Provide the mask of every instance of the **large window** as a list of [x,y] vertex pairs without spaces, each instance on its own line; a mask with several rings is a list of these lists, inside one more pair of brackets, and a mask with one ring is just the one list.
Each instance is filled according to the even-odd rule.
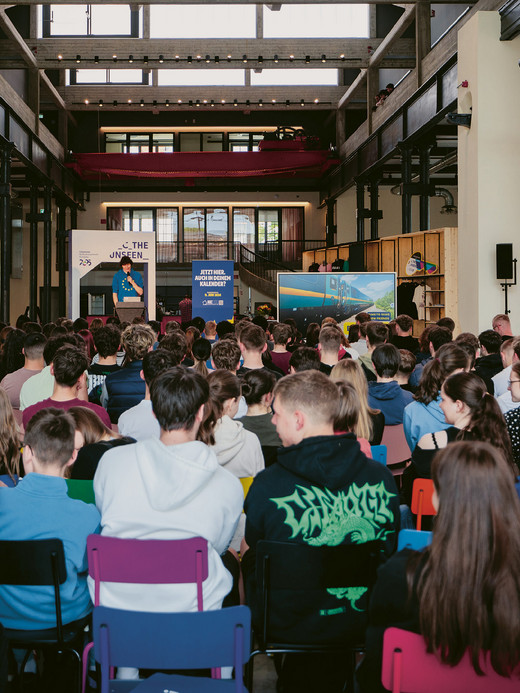
[[273,12],[265,4],[263,8],[264,38],[369,38],[369,6],[365,4],[282,4],[279,11]]
[[132,11],[129,5],[92,4],[72,5],[51,4],[43,6],[43,37],[70,36],[126,36],[139,37],[139,14],[137,10]]
[[327,85],[337,86],[338,82],[338,70],[329,68],[315,68],[303,69],[296,68],[292,69],[266,69],[259,73],[251,72],[251,86],[274,85],[292,86],[305,85],[318,85],[322,86]]
[[158,86],[245,86],[245,72],[241,69],[206,69],[202,68],[192,69],[158,69]]
[[71,85],[80,84],[148,84],[148,79],[149,75],[142,70],[136,69],[130,69],[126,70],[120,69],[70,69],[69,81]]
[[254,38],[256,33],[256,5],[220,4],[212,5],[208,3],[203,5],[150,5],[150,38]]
[[142,153],[155,152],[170,153],[174,151],[175,137],[174,133],[105,133],[105,151],[108,153]]

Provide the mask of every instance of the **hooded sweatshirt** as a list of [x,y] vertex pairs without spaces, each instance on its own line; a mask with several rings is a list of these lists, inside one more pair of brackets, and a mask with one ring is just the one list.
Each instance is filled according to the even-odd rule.
[[405,406],[413,401],[413,397],[412,393],[402,389],[395,380],[390,382],[368,382],[368,403],[371,408],[381,410],[385,417],[385,425],[394,425],[403,423],[403,414]]
[[219,464],[238,478],[253,477],[265,467],[261,446],[257,435],[245,429],[241,422],[224,415],[217,423],[214,433],[215,441],[213,448],[218,460]]
[[428,405],[415,400],[405,407],[403,418],[404,433],[410,450],[413,451],[421,437],[425,434],[447,429],[451,424],[447,423],[445,419],[444,414],[440,408],[441,398],[439,394],[436,399],[431,401]]
[[[220,609],[223,599],[231,590],[232,578],[219,557],[229,545],[242,510],[243,494],[241,484],[229,473],[220,467],[213,451],[202,442],[196,441],[167,446],[157,439],[148,440],[113,449],[103,455],[98,466],[94,480],[96,504],[101,514],[102,534],[122,538],[151,539],[183,539],[199,536],[208,540],[208,556],[209,574],[203,585],[204,610]],[[100,604],[114,608],[159,612],[197,611],[196,584],[147,585],[112,583],[102,583],[100,594]],[[93,596],[93,584],[89,577],[89,588]]]
[[[385,554],[389,555],[394,551],[400,523],[399,500],[393,476],[386,467],[367,458],[361,451],[355,436],[351,433],[337,436],[322,436],[307,438],[298,444],[279,449],[278,462],[259,474],[251,486],[245,502],[247,543],[253,550],[259,540],[294,542],[311,546],[334,546],[380,540]],[[349,615],[349,627],[356,628],[365,622],[366,588],[340,588],[309,594],[300,590],[295,582],[294,589],[279,595],[284,614],[278,623],[272,623],[273,628],[286,643],[292,637],[301,642],[312,637],[314,642],[329,641],[345,635],[345,612]],[[245,570],[248,599],[256,624],[260,617],[260,605],[257,601],[256,577],[249,564],[249,575]]]

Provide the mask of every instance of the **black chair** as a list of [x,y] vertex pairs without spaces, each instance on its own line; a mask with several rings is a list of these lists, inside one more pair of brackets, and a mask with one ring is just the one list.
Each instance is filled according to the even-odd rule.
[[0,584],[26,586],[50,586],[54,588],[54,597],[56,617],[56,627],[42,630],[28,630],[4,629],[4,635],[11,648],[27,650],[19,672],[20,687],[25,666],[32,650],[51,650],[60,655],[66,652],[71,652],[75,660],[77,673],[76,678],[76,690],[81,691],[81,658],[80,653],[83,643],[83,631],[90,620],[90,616],[75,622],[64,625],[62,621],[60,587],[67,579],[66,565],[63,544],[60,539],[46,539],[46,540],[0,541]]
[[378,541],[348,545],[315,547],[295,543],[259,541],[256,548],[256,598],[253,604],[254,632],[258,646],[253,650],[247,670],[248,689],[252,691],[254,657],[258,654],[319,653],[338,653],[344,656],[350,651],[353,673],[355,654],[363,648],[369,597],[382,556],[382,544]]

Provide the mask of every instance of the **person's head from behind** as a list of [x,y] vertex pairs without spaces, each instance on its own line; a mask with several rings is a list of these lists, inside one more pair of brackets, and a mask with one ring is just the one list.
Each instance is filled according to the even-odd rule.
[[89,330],[94,334],[96,330],[97,330],[104,326],[103,320],[100,318],[95,318],[91,321]]
[[212,363],[216,369],[223,369],[236,373],[240,363],[241,354],[241,350],[238,344],[234,339],[226,338],[227,339],[222,339],[214,345],[211,354]]
[[163,372],[151,382],[150,391],[153,411],[159,423],[161,430],[165,432],[182,431],[186,433],[190,439],[195,440],[199,428],[204,416],[204,408],[209,396],[209,386],[205,379],[197,373],[181,366],[176,366]]
[[400,357],[400,362],[399,367],[397,373],[397,379],[400,384],[404,384],[408,383],[408,381],[416,365],[416,357],[409,350],[403,349],[399,349]]
[[267,341],[265,331],[260,326],[253,324],[249,324],[240,331],[239,342],[240,347],[243,352],[250,352],[260,354],[266,350],[267,346]]
[[153,380],[165,371],[178,365],[177,358],[169,351],[161,347],[154,351],[147,352],[143,358],[142,371],[142,376],[149,391],[149,389]]
[[[487,442],[454,442],[436,454],[431,468],[438,510],[431,547],[419,558],[411,560],[417,566],[417,559],[424,562],[417,585],[421,631],[427,642],[440,651],[444,662],[455,666],[468,651],[475,671],[481,673],[481,651],[489,652],[492,665],[497,672],[507,675],[519,663],[518,634],[518,615],[520,608],[520,540],[518,530],[520,519],[520,504],[513,482],[510,468],[500,452]],[[431,599],[441,593],[443,599]],[[409,577],[414,567],[409,564]]]
[[320,354],[315,349],[308,346],[303,347],[298,347],[291,355],[289,362],[290,373],[303,372],[301,371],[315,370],[320,371]]
[[483,356],[493,354],[499,353],[502,342],[501,336],[496,331],[492,330],[486,330],[481,332],[478,337]]
[[206,338],[212,337],[213,338],[217,334],[216,330],[217,326],[216,322],[214,320],[210,320],[205,322],[204,332],[206,336]]
[[192,355],[192,348],[193,344],[196,340],[200,338],[201,333],[199,329],[192,325],[186,329],[185,333],[187,345],[187,354],[190,358]]
[[11,373],[23,367],[24,365],[23,345],[27,335],[22,329],[14,329],[7,334],[3,348],[2,357],[3,366],[6,373]]
[[42,359],[45,346],[47,340],[42,333],[34,333],[26,335],[23,345],[23,352],[26,360],[33,361],[38,361]]
[[275,345],[285,347],[289,343],[292,338],[292,330],[291,326],[283,323],[275,325],[272,333],[273,339]]
[[355,388],[352,384],[345,381],[336,381],[336,385],[340,396],[340,401],[338,413],[334,423],[334,430],[338,432],[355,432],[357,427],[360,413],[360,402],[358,394]]
[[378,377],[384,379],[394,379],[399,368],[400,362],[400,356],[399,349],[392,344],[384,344],[375,348],[372,354],[372,362]]
[[370,321],[365,325],[366,329],[366,334],[367,346],[369,350],[373,350],[374,348],[387,342],[389,334],[388,328],[383,323],[375,321]]
[[76,447],[80,447],[83,443],[81,434],[75,434],[75,423],[73,417],[67,412],[51,407],[38,412],[30,419],[25,430],[23,456],[23,462],[26,473],[35,472],[53,476],[65,476],[67,468],[75,461],[77,454]]
[[0,456],[7,471],[11,477],[20,474],[20,442],[17,425],[15,419],[11,403],[8,395],[4,388],[0,388]]
[[395,320],[396,332],[397,336],[405,336],[409,335],[413,327],[413,319],[409,316],[405,314],[402,314],[397,316]]
[[306,338],[305,342],[307,346],[312,347],[316,347],[318,343],[319,339],[320,327],[315,321],[307,326],[306,334]]
[[51,367],[51,372],[54,376],[57,385],[68,388],[72,388],[84,374],[90,362],[82,349],[72,346],[63,346],[55,353]]
[[238,407],[241,394],[241,382],[239,378],[228,370],[221,370],[217,369],[209,374],[207,378],[210,390],[210,398],[214,414],[217,420],[224,416],[234,417],[238,411]]
[[108,440],[112,438],[119,438],[120,436],[105,425],[97,415],[96,413],[84,406],[71,407],[67,412],[73,417],[75,424],[75,430],[79,432],[83,439],[83,445],[93,444],[104,440]]
[[503,367],[505,368],[512,364],[515,354],[515,346],[520,353],[520,337],[514,337],[516,338],[509,339],[502,342],[500,349],[500,353],[502,361]]
[[82,330],[83,330],[89,329],[88,321],[84,318],[81,318],[81,317],[74,320],[73,325],[73,332],[78,333]]
[[510,320],[509,316],[505,314],[498,314],[493,317],[492,323],[492,329],[502,336],[512,335]]
[[440,327],[444,327],[448,329],[451,333],[453,333],[455,329],[455,321],[451,318],[447,316],[440,319],[436,322],[436,325]]
[[29,322],[25,323],[24,328],[23,328],[26,333],[27,334],[38,333],[42,333],[42,327],[39,323],[33,322]]
[[142,360],[145,354],[152,349],[155,339],[154,331],[147,325],[139,325],[130,325],[125,329],[121,335],[121,344],[125,352],[127,361],[132,362]]
[[219,339],[222,339],[226,334],[230,334],[234,333],[235,329],[233,325],[229,321],[225,320],[219,322],[216,327],[216,331]]
[[425,404],[428,404],[437,398],[443,383],[449,375],[467,370],[469,366],[468,361],[468,355],[466,351],[454,343],[448,343],[439,348],[436,357],[427,363],[423,370],[418,388],[415,394],[415,399]]
[[171,320],[166,323],[165,328],[165,335],[168,336],[173,333],[177,332],[182,331],[181,328],[180,324],[175,320]]
[[339,394],[336,384],[320,371],[309,370],[286,376],[277,382],[275,386],[273,407],[274,411],[273,422],[284,447],[300,443],[303,439],[318,435],[331,435],[333,431],[333,426],[339,410]]
[[256,405],[262,405],[269,407],[272,401],[273,395],[272,395],[276,379],[274,375],[266,370],[256,369],[247,372],[241,377],[242,385],[242,393],[249,407]]
[[94,344],[101,358],[107,358],[111,356],[116,356],[118,350],[120,345],[121,337],[119,330],[112,326],[109,325],[98,328],[93,334]]
[[207,362],[211,356],[211,342],[207,339],[200,337],[193,342],[192,349],[192,356],[194,363],[194,369],[205,377],[208,373]]
[[369,322],[371,321],[371,317],[369,313],[365,312],[360,312],[362,313],[358,313],[355,317],[355,320],[358,325]]
[[43,355],[45,363],[50,366],[58,349],[66,345],[77,346],[76,340],[74,335],[65,334],[67,335],[62,335],[48,339],[44,347]]
[[446,327],[439,326],[435,326],[429,333],[429,349],[432,356],[436,355],[441,346],[452,342],[452,332]]
[[339,350],[342,344],[342,335],[340,330],[333,326],[327,325],[320,330],[319,341],[319,346],[320,344],[322,354],[333,355],[337,358]]

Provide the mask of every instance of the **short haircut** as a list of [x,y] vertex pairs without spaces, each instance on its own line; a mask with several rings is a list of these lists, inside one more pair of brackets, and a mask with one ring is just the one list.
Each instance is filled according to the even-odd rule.
[[224,335],[234,333],[235,331],[234,325],[227,320],[223,320],[218,323],[216,327],[217,334],[220,340]]
[[291,326],[286,324],[277,324],[273,329],[272,333],[274,344],[279,345],[285,346],[292,337],[293,332]]
[[196,416],[199,410],[209,399],[209,385],[203,377],[194,371],[180,366],[178,366],[165,371],[151,382],[150,392],[153,411],[159,423],[161,429],[165,431],[180,430],[191,430],[194,426]]
[[431,330],[428,335],[429,341],[432,345],[435,353],[440,347],[452,341],[452,332],[446,327],[438,326],[434,326]]
[[383,323],[375,321],[371,321],[366,324],[366,335],[369,341],[371,347],[374,347],[383,344],[388,340],[389,332],[388,328]]
[[204,331],[206,335],[212,335],[216,334],[216,328],[217,326],[215,321],[214,320],[210,320],[205,323]]
[[360,312],[362,313],[358,313],[355,317],[355,321],[359,323],[359,324],[366,323],[371,321],[371,317],[369,313],[365,312]]
[[152,329],[146,325],[142,325],[132,324],[125,329],[121,335],[121,342],[122,346],[125,351],[127,359],[131,362],[141,360],[154,344],[155,340],[155,336]]
[[376,347],[372,353],[372,361],[378,377],[393,378],[396,374],[399,368],[400,362],[400,356],[399,349],[394,345],[388,343]]
[[89,328],[88,321],[85,319],[80,317],[76,319],[73,323],[73,331],[77,333],[81,330],[87,329]]
[[456,345],[466,344],[473,346],[475,357],[479,347],[479,341],[477,337],[472,333],[468,332],[464,332],[459,334],[455,340],[453,340]]
[[124,265],[131,264],[129,265],[133,266],[133,261],[130,257],[125,255],[126,256],[122,256],[120,260],[120,267],[123,267]]
[[218,369],[223,369],[231,371],[236,371],[240,362],[241,352],[237,342],[233,339],[223,339],[216,343],[213,348],[211,356],[215,366]]
[[486,330],[480,333],[478,338],[481,346],[485,348],[489,354],[499,353],[502,342],[502,336],[495,331],[491,329],[490,330]]
[[510,323],[510,319],[508,315],[506,314],[498,314],[493,317],[492,323],[493,329],[497,323],[500,322],[505,322]]
[[413,326],[413,320],[410,316],[405,314],[401,314],[395,318],[395,322],[399,327],[402,331],[406,331],[410,330]]
[[38,359],[42,357],[47,340],[43,334],[35,332],[27,335],[23,343],[24,354],[28,359],[33,360]]
[[162,339],[160,343],[160,347],[172,353],[176,362],[175,366],[180,364],[186,355],[187,351],[187,340],[185,334],[180,330],[169,334]]
[[332,352],[338,352],[339,349],[342,343],[342,336],[340,330],[334,327],[325,326],[320,330],[319,337],[319,343],[323,351]]
[[38,461],[43,465],[57,465],[62,468],[70,459],[74,451],[75,424],[73,418],[68,412],[55,408],[47,408],[39,411],[30,419],[25,430],[24,445],[29,447]]
[[146,384],[150,387],[153,379],[167,370],[178,365],[175,356],[170,352],[162,348],[159,348],[154,351],[147,352],[143,359],[142,369]]
[[155,320],[149,320],[147,324],[148,324],[157,336],[160,334],[161,330],[161,324],[159,321]]
[[400,357],[400,364],[398,369],[398,373],[405,375],[410,375],[413,371],[416,365],[416,358],[413,353],[406,349],[399,349]]
[[180,331],[182,331],[180,324],[176,321],[174,320],[170,320],[172,321],[168,321],[165,325],[165,335],[167,335]]
[[120,345],[121,339],[121,335],[118,329],[111,325],[107,325],[97,329],[93,334],[94,343],[100,357],[105,358],[116,354]]
[[53,365],[54,377],[57,384],[63,386],[70,387],[74,386],[82,374],[89,367],[89,360],[83,350],[73,346],[62,346],[56,353],[53,360]]
[[41,333],[43,332],[42,327],[40,324],[35,322],[29,321],[30,322],[26,322],[23,326],[23,330],[27,333],[25,334],[37,333]]
[[500,348],[500,352],[509,353],[513,352],[515,350],[515,346],[520,346],[520,337],[514,337],[503,341]]
[[278,381],[274,389],[274,398],[282,402],[282,406],[306,412],[314,421],[333,425],[339,411],[340,398],[337,386],[329,377],[319,371],[307,370],[286,376]]
[[436,326],[448,328],[453,334],[453,332],[455,328],[455,321],[451,318],[446,316],[438,320],[436,323]]
[[241,330],[239,337],[239,341],[244,346],[247,351],[261,352],[266,344],[267,340],[265,331],[259,326],[254,324],[251,324]]
[[52,362],[57,351],[64,345],[70,345],[77,346],[76,338],[72,335],[67,334],[49,338],[44,347],[43,356],[46,363],[48,366]]
[[265,331],[267,330],[268,326],[268,321],[266,317],[262,315],[257,315],[253,318],[252,323],[260,327]]
[[314,348],[302,346],[297,348],[292,354],[289,361],[289,366],[293,368],[295,372],[300,372],[310,370],[320,370],[320,357],[318,352]]

